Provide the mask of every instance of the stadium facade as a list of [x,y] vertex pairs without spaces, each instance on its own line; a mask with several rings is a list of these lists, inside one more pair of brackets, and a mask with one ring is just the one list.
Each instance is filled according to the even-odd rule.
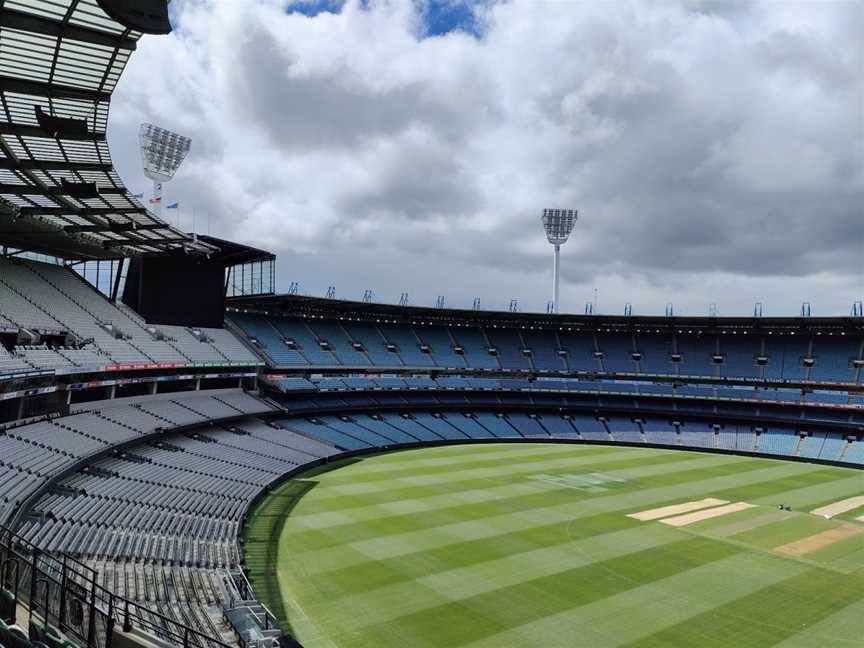
[[719,318],[579,316],[423,308],[274,295],[273,254],[238,244],[181,232],[151,213],[126,189],[111,163],[105,135],[111,94],[142,33],[167,31],[164,3],[153,2],[154,11],[129,10],[133,3],[90,0],[7,2],[0,5],[0,100],[0,343],[0,558],[0,644],[224,646],[289,645],[245,577],[242,531],[249,508],[270,489],[302,470],[349,455],[430,444],[556,441],[691,449],[863,467],[864,454],[864,318]]

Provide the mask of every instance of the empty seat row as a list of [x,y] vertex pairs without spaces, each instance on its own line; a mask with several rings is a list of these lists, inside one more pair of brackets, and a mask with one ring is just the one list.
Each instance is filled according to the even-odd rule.
[[67,351],[61,348],[21,348],[19,352],[29,366],[44,369],[55,369],[65,366],[81,368],[119,364],[235,364],[256,365],[261,361],[235,336],[225,329],[191,329],[180,326],[150,326],[130,308],[110,301],[73,271],[63,266],[22,259],[1,258],[0,263],[0,321],[4,329],[17,328],[25,331],[31,336],[73,336],[80,341],[89,341],[86,349]]
[[71,415],[9,428],[0,434],[0,470],[5,488],[0,496],[0,521],[5,521],[22,502],[58,472],[91,455],[111,450],[113,446],[143,437],[158,430],[184,425],[202,424],[214,420],[234,418],[273,411],[274,407],[255,397],[237,390],[217,390],[210,392],[181,393],[167,396],[143,397],[120,402],[104,401],[88,411],[77,412]]
[[228,317],[259,348],[272,367],[405,367],[420,368],[429,367],[551,372],[575,372],[753,378],[849,382],[859,380],[863,364],[861,339],[836,337],[753,336],[746,339],[729,335],[599,333],[517,328],[380,323],[344,320],[334,321],[234,313]]
[[33,512],[47,521],[24,523],[24,537],[47,550],[60,549],[89,560],[123,561],[227,568],[238,563],[237,534],[246,507],[261,490],[283,474],[319,458],[333,454],[337,448],[256,419],[242,419],[230,424],[208,426],[130,447],[127,452],[98,459],[90,467],[61,481],[57,490],[39,498]]

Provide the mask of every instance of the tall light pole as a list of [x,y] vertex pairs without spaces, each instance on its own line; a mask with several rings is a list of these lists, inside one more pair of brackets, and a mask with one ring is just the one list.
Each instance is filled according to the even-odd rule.
[[577,210],[571,209],[544,209],[542,215],[542,221],[547,237],[548,242],[554,246],[553,275],[553,288],[552,313],[559,313],[559,266],[560,246],[567,241],[577,219]]
[[151,202],[157,215],[161,217],[162,213],[162,184],[171,180],[191,148],[191,139],[178,134],[148,123],[143,123],[139,129],[139,141],[145,176],[153,181],[153,198]]

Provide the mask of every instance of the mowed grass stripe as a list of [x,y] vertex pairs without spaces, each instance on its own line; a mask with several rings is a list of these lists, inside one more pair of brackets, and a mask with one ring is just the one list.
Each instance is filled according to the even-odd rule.
[[[363,489],[347,494],[345,484],[335,486],[331,483],[334,473],[329,473],[316,476],[317,486],[314,500],[305,503],[304,509],[296,513],[297,517],[313,516],[319,513],[330,513],[334,511],[354,509],[413,499],[424,499],[472,490],[481,490],[504,484],[512,484],[515,480],[525,481],[525,477],[542,472],[561,470],[591,472],[608,470],[611,465],[639,465],[641,457],[638,453],[621,453],[596,456],[566,457],[555,455],[542,462],[520,462],[515,466],[511,463],[501,465],[500,470],[483,477],[472,477],[460,480],[454,472],[450,479],[431,484],[407,485],[402,481],[383,482],[384,487],[369,491]],[[684,462],[700,460],[692,456],[679,456],[670,460],[663,457],[642,462],[644,463]],[[415,475],[423,475],[422,469]],[[722,460],[716,463],[729,463]]]
[[864,523],[864,507],[855,510],[843,513],[835,517],[835,519],[841,519],[849,521],[853,521],[861,523]]
[[[554,484],[524,476],[501,476],[480,488],[472,488],[417,498],[403,498],[398,500],[345,510],[340,508],[310,515],[297,514],[292,517],[297,524],[308,528],[296,530],[298,534],[306,533],[314,535],[316,530],[326,533],[339,532],[341,537],[350,538],[350,534],[343,533],[346,527],[380,519],[387,521],[398,516],[429,520],[432,515],[460,515],[471,510],[463,507],[481,507],[491,509],[496,505],[509,507],[509,510],[518,510],[518,498],[524,498],[529,509],[533,506],[531,502],[540,498],[546,506],[559,502],[571,501],[578,497],[590,497],[591,493],[560,484]],[[567,476],[599,474],[629,480],[660,473],[665,475],[683,471],[704,471],[717,465],[729,467],[725,470],[733,470],[733,464],[717,463],[705,458],[669,462],[663,457],[653,461],[643,461],[637,458],[613,463],[568,466]],[[628,484],[612,484],[619,491],[628,488]],[[316,497],[326,491],[326,485],[319,485]],[[757,463],[753,469],[763,466]],[[541,469],[536,466],[532,472]]]
[[793,517],[795,513],[777,509],[773,507],[767,508],[763,506],[759,506],[722,517],[701,521],[688,526],[689,531],[703,533],[719,538],[731,536],[772,523]]
[[[728,648],[732,637],[735,646],[742,648],[766,648],[777,644],[801,630],[830,616],[837,611],[864,598],[860,578],[817,569],[811,569],[720,606],[669,628],[627,644],[626,648],[651,648],[698,645],[703,648]],[[832,643],[818,643],[819,648],[828,648]]]
[[522,480],[511,483],[503,483],[499,480],[493,480],[494,485],[447,492],[433,495],[399,499],[370,505],[323,511],[293,516],[292,521],[298,532],[304,529],[324,529],[340,525],[374,520],[388,515],[403,514],[423,514],[432,510],[472,503],[477,504],[483,502],[533,494],[541,490],[542,484],[532,480]]
[[[453,462],[471,461],[483,458],[492,458],[508,456],[530,456],[535,453],[547,453],[553,443],[529,442],[515,438],[471,445],[447,446],[440,446],[428,448],[410,448],[404,451],[394,451],[384,460],[376,463],[372,470],[388,470],[394,467],[403,467],[409,464],[416,467],[438,466]],[[556,443],[557,446],[575,452],[594,452],[608,448],[580,444]]]
[[[853,469],[840,469],[849,476],[845,478],[835,480],[830,483],[822,483],[810,485],[805,483],[799,484],[799,486],[784,493],[782,502],[796,510],[808,512],[821,506],[833,503],[851,496],[864,494],[864,471]],[[769,504],[777,504],[772,495],[771,499],[763,498],[754,499],[755,503]]]
[[[518,456],[521,461],[534,461],[566,454],[575,458],[586,456],[601,456],[605,454],[615,454],[616,448],[607,446],[569,444],[565,443],[558,444],[510,443],[500,445],[496,444],[470,444],[451,447],[463,449],[463,453],[447,455],[432,459],[424,458],[424,449],[397,451],[380,455],[380,460],[372,461],[364,460],[354,466],[353,474],[342,474],[334,475],[333,484],[341,484],[398,478],[412,475],[421,470],[425,475],[443,471],[491,466],[504,462],[513,463],[513,457]],[[493,452],[483,452],[491,447],[497,450]],[[418,458],[412,459],[412,454]]]
[[[396,450],[384,460],[388,463],[416,463],[421,466],[424,461],[437,461],[450,458],[464,458],[463,451],[468,446],[462,442],[458,444],[446,444],[431,446],[423,448],[408,448],[404,450]],[[523,437],[513,437],[508,439],[500,438],[493,439],[489,442],[483,442],[472,445],[479,451],[478,455],[492,454],[509,451],[517,451],[521,448],[530,453],[534,450],[530,444],[526,444]],[[545,444],[537,444],[541,447]]]
[[730,537],[737,541],[768,549],[772,549],[821,532],[840,525],[840,522],[827,521],[821,518],[805,514],[796,514],[791,517],[738,533]]
[[575,457],[555,453],[542,461],[511,462],[504,462],[495,469],[488,467],[428,476],[421,470],[414,471],[412,475],[369,483],[331,483],[334,478],[345,470],[357,470],[356,465],[321,475],[319,481],[327,487],[318,493],[318,501],[332,509],[329,499],[335,499],[334,506],[345,508],[384,501],[392,501],[391,493],[396,490],[414,489],[417,493],[429,488],[432,493],[436,489],[442,489],[436,492],[450,492],[464,484],[474,484],[478,487],[489,484],[491,480],[499,479],[504,473],[513,477],[535,473],[540,465],[550,469],[587,465],[602,465],[606,462],[615,462],[640,459],[639,452],[631,453],[605,453],[598,455],[582,455]]
[[[766,555],[745,552],[697,567],[558,614],[552,615],[470,644],[467,648],[499,648],[503,646],[522,646],[541,645],[545,648],[573,648],[575,636],[579,638],[579,645],[594,648],[612,648],[654,633],[781,581],[809,568]],[[688,648],[699,644],[687,644]]]
[[[448,535],[445,542],[411,545],[397,540],[390,553],[376,558],[348,545],[319,552],[296,553],[288,542],[280,542],[280,567],[288,562],[295,564],[297,572],[316,580],[354,582],[346,591],[360,591],[430,575],[444,570],[475,565],[480,562],[496,560],[545,547],[566,544],[579,539],[636,527],[639,523],[615,512],[580,517],[577,525],[569,523],[575,518],[559,520],[544,525],[532,524],[514,524],[512,529],[504,530],[491,526],[477,533],[477,538],[464,538]],[[246,551],[250,567],[256,562],[257,554]],[[386,539],[377,541],[376,547],[386,543]],[[338,590],[338,583],[334,582],[333,591]]]
[[[606,452],[596,455],[584,455],[572,456],[567,453],[554,452],[549,456],[535,460],[519,461],[516,466],[512,460],[497,460],[493,464],[475,468],[462,466],[454,470],[445,470],[428,473],[422,470],[411,471],[406,475],[389,479],[380,479],[369,482],[362,481],[332,484],[330,480],[335,478],[339,473],[327,475],[330,479],[322,477],[321,481],[328,483],[326,497],[372,493],[398,488],[416,486],[429,486],[485,478],[497,478],[507,475],[522,475],[534,473],[542,469],[547,470],[564,469],[570,466],[593,465],[599,466],[630,461],[644,461],[655,463],[685,461],[700,455],[692,453],[659,452],[647,457],[637,449],[628,452],[618,453]],[[345,469],[350,471],[352,467]]]
[[[410,562],[420,562],[426,565],[425,571],[411,572],[418,576],[431,574],[456,566],[468,566],[484,560],[487,555],[492,560],[506,556],[506,547],[512,552],[530,551],[536,548],[569,542],[566,525],[573,520],[572,515],[563,519],[555,518],[547,524],[538,524],[536,519],[519,524],[517,519],[505,526],[488,524],[481,526],[465,522],[458,525],[458,533],[449,533],[441,528],[417,538],[413,533],[408,537],[392,537],[365,543],[358,543],[358,547],[346,545],[317,552],[295,554],[286,546],[285,551],[302,564],[303,572],[309,576],[367,565],[373,572],[376,565],[384,565],[403,558]],[[581,527],[587,534],[596,522],[599,533],[621,529],[620,515],[612,513],[579,518]],[[492,545],[500,545],[501,549],[495,549]],[[464,551],[472,552],[462,557]],[[382,574],[377,579],[386,580]]]
[[[731,501],[743,501],[773,504],[785,503],[786,497],[801,489],[816,486],[828,486],[835,483],[847,484],[847,478],[863,474],[853,469],[827,467],[811,464],[794,464],[808,467],[807,470],[791,472],[783,482],[761,483],[742,483],[719,491],[713,496]],[[782,460],[766,460],[769,461],[782,462]]]
[[[775,480],[782,485],[785,481],[785,474],[791,470],[801,471],[801,464],[783,464],[744,474],[732,474],[695,481],[684,480],[685,488],[681,487],[680,474],[666,475],[666,483],[650,488],[645,484],[633,491],[575,501],[565,504],[487,518],[482,524],[472,520],[455,522],[446,526],[395,535],[376,537],[369,540],[306,551],[303,557],[308,570],[320,570],[330,564],[342,568],[363,562],[429,550],[469,540],[487,539],[510,532],[540,527],[552,528],[557,524],[566,523],[603,512],[632,512],[662,504],[682,501],[682,494],[686,493],[688,498],[706,495],[733,482]],[[286,533],[282,541],[289,551],[294,551]],[[767,466],[778,462],[762,460]]]
[[[427,474],[421,470],[413,472],[409,475],[386,480],[331,485],[327,482],[327,492],[322,497],[371,493],[398,488],[414,486],[431,486],[475,479],[498,478],[507,475],[529,475],[542,470],[546,472],[552,471],[565,470],[574,465],[604,465],[626,461],[641,461],[654,464],[703,459],[721,460],[718,455],[707,455],[700,453],[687,453],[671,451],[658,451],[645,456],[638,448],[624,451],[620,453],[607,453],[575,457],[553,451],[552,456],[539,461],[503,461],[493,466],[446,471]],[[724,456],[727,462],[735,462],[731,456]]]
[[[639,494],[638,502],[653,488],[667,488],[679,484],[688,484],[687,494],[692,495],[692,489],[701,487],[696,481],[706,483],[719,478],[733,476],[737,479],[746,479],[742,473],[751,471],[755,474],[766,471],[774,476],[761,459],[740,464],[726,464],[692,467],[683,462],[652,464],[645,465],[637,461],[638,467],[628,470],[606,471],[611,475],[627,478],[630,483],[620,485],[616,488],[602,493],[592,493],[571,489],[553,489],[491,502],[458,505],[421,514],[390,515],[382,514],[379,518],[319,529],[302,529],[289,533],[282,540],[290,543],[294,552],[319,551],[344,544],[383,539],[387,536],[406,534],[457,524],[466,519],[474,521],[504,516],[513,517],[524,511],[543,518],[544,512],[554,512],[564,507],[566,517],[574,510],[592,506],[591,501],[620,497],[628,493]],[[683,494],[675,492],[666,496],[680,498]]]
[[[379,461],[379,459],[387,459],[402,453],[398,452],[365,458],[353,465],[351,471],[341,471],[333,474],[330,480],[333,486],[353,485],[395,480],[422,474],[431,476],[442,473],[467,471],[496,467],[503,464],[513,465],[513,457],[519,456],[521,462],[534,463],[557,458],[566,458],[599,457],[616,454],[609,447],[541,444],[525,455],[520,454],[517,449],[511,449],[504,453],[496,453],[492,455],[478,455],[470,451],[479,446],[472,444],[462,446],[455,446],[465,450],[464,454],[456,455],[453,462],[445,463],[444,458],[431,465],[417,461]],[[408,454],[417,451],[407,450]],[[382,463],[386,470],[381,469]]]
[[816,646],[824,647],[847,648],[860,647],[864,636],[864,599],[839,610],[776,644],[776,648],[812,648]]
[[[657,475],[668,481],[679,475],[679,483],[689,482],[694,478],[737,473],[764,468],[765,464],[757,460],[741,466],[709,457],[670,457],[660,457],[653,461],[643,461],[638,458],[599,464],[568,465],[566,475],[585,475],[597,473],[626,480],[631,483],[614,484],[614,489],[601,494],[533,479],[538,474],[555,473],[556,466],[534,466],[526,473],[507,474],[504,468],[498,477],[485,479],[480,487],[471,484],[469,488],[454,490],[458,484],[451,484],[447,492],[416,498],[404,497],[404,489],[393,489],[403,493],[403,497],[394,501],[367,506],[360,510],[336,508],[324,513],[316,512],[314,519],[315,528],[305,528],[308,516],[304,514],[307,502],[317,511],[314,500],[326,496],[327,486],[325,482],[318,482],[314,498],[304,500],[303,505],[293,512],[292,519],[300,527],[291,531],[297,535],[298,549],[308,542],[320,548],[325,536],[336,534],[348,541],[362,539],[351,535],[351,527],[364,528],[368,522],[381,520],[382,526],[398,518],[409,518],[411,524],[419,524],[420,519],[430,521],[426,526],[437,526],[432,520],[432,513],[458,516],[471,510],[463,507],[486,508],[487,504],[494,506],[498,498],[488,496],[499,488],[503,489],[500,505],[505,505],[511,510],[518,510],[519,498],[525,498],[525,508],[535,508],[535,501],[538,495],[545,497],[543,504],[549,506],[638,488],[641,481]],[[400,507],[409,507],[413,501],[417,503],[415,509],[403,514],[392,515],[385,507],[390,504]],[[424,514],[432,508],[430,515]]]
[[[646,640],[710,611],[782,581],[784,569],[789,576],[815,568],[811,562],[788,559],[750,549],[734,536],[748,530],[749,519],[726,519],[730,542],[701,535],[715,530],[699,527],[700,536],[626,518],[627,513],[731,491],[755,493],[770,505],[775,495],[796,491],[803,501],[831,492],[830,483],[847,490],[851,471],[769,460],[652,449],[651,458],[668,454],[689,459],[620,469],[617,474],[629,474],[628,481],[602,494],[571,490],[568,503],[547,498],[546,504],[476,519],[471,507],[505,499],[498,496],[524,495],[510,470],[476,480],[474,488],[432,494],[441,483],[401,487],[419,493],[414,501],[394,497],[375,505],[334,508],[345,496],[316,501],[327,494],[331,476],[364,469],[378,461],[400,463],[399,455],[383,455],[341,468],[338,473],[318,473],[313,480],[294,480],[293,489],[267,500],[252,514],[250,530],[257,529],[258,541],[249,544],[246,560],[260,596],[300,632],[299,639],[312,648],[352,648],[459,645],[457,626],[485,621],[482,602],[498,592],[501,606],[488,606],[490,626],[465,638],[475,648],[509,645],[572,646],[566,638],[592,639],[594,648]],[[639,562],[665,561],[664,549],[677,545],[684,538],[729,546],[733,554],[644,582],[635,579],[625,588],[586,602],[569,597],[568,607],[537,610],[522,616],[518,606],[534,608],[537,583],[562,580],[566,590],[575,571],[609,564],[618,558],[637,555]],[[380,519],[425,513],[417,509],[456,508],[462,512],[451,523],[295,553],[290,544],[295,531],[304,530],[301,514],[320,505],[320,512],[306,519],[338,527],[348,522],[376,526]],[[531,473],[563,474],[612,473],[588,464],[582,469],[536,467]],[[527,487],[567,495],[556,484],[530,480],[530,472],[520,478]],[[462,460],[469,446],[435,447],[435,458],[444,461],[450,452]],[[610,460],[625,460],[633,450],[608,447]],[[838,546],[836,555],[822,557],[828,561],[858,556]],[[694,598],[698,603],[669,604],[679,593]],[[760,560],[779,566],[771,576],[763,572]],[[701,645],[698,634],[680,645]],[[513,467],[520,468],[519,452],[512,453]],[[412,618],[429,616],[435,621],[413,623]],[[816,639],[834,637],[813,631]],[[366,494],[374,498],[389,494],[378,492]],[[738,463],[737,471],[723,467]],[[442,637],[438,626],[449,628]]]
[[[424,499],[434,496],[450,494],[493,487],[535,474],[544,473],[579,470],[584,466],[584,472],[605,472],[607,464],[622,461],[638,460],[641,456],[637,453],[624,452],[605,458],[581,458],[565,460],[559,465],[548,463],[523,467],[522,463],[491,476],[458,479],[454,476],[449,480],[433,484],[407,485],[392,483],[389,487],[364,492],[346,493],[342,486],[337,492],[329,486],[329,474],[319,476],[313,498],[304,499],[304,506],[293,514],[299,517],[319,513],[328,513],[411,499]],[[677,458],[671,463],[701,462],[693,466],[738,465],[740,458],[734,457],[670,451],[663,452]],[[765,466],[760,460],[751,460],[739,468],[743,471],[748,464],[755,469]]]
[[605,513],[580,519],[572,524],[557,522],[549,525],[527,528],[474,540],[454,543],[432,549],[404,554],[381,560],[371,560],[344,568],[320,572],[315,575],[316,586],[323,597],[331,597],[367,591],[396,583],[415,580],[461,567],[475,567],[481,563],[517,557],[521,554],[555,546],[570,546],[574,541],[601,536],[623,530],[635,528],[643,524],[616,513]]
[[[805,513],[782,511],[761,506],[714,520],[708,520],[686,526],[688,531],[746,544],[806,562],[823,564],[828,568],[849,573],[864,568],[864,534],[854,534],[856,527],[864,533],[864,526],[859,527],[836,519],[828,520]],[[805,541],[809,538],[817,538],[838,528],[851,529],[854,533],[841,535],[821,548],[814,547],[801,553],[790,553],[787,545]],[[717,521],[726,519],[726,524]]]
[[[292,590],[303,599],[305,608],[316,617],[336,625],[347,623],[357,626],[378,624],[404,615],[520,583],[529,579],[557,574],[575,567],[649,549],[681,540],[680,534],[658,524],[571,539],[555,534],[547,545],[529,549],[520,547],[511,553],[498,550],[493,558],[479,545],[460,551],[461,565],[447,559],[456,555],[444,556],[448,569],[437,569],[425,575],[428,570],[417,564],[415,577],[381,585],[379,580],[374,590],[359,584],[356,579],[365,579],[365,573],[332,574],[339,582],[331,581],[332,587],[319,587],[320,579],[314,579],[314,584],[306,588],[307,579],[300,579]],[[536,546],[543,538],[533,538]],[[339,585],[352,584],[340,590]]]
[[[400,617],[386,623],[359,628],[353,633],[362,642],[357,645],[382,646],[411,646],[415,648],[449,646],[460,646],[538,619],[615,595],[628,590],[739,553],[740,549],[731,545],[696,537],[660,547],[570,569],[554,575],[530,579],[518,584]],[[398,636],[403,643],[393,643]]]
[[807,559],[826,564],[837,569],[852,571],[861,571],[859,575],[862,579],[862,590],[864,590],[864,536],[857,535],[826,546],[805,555]]

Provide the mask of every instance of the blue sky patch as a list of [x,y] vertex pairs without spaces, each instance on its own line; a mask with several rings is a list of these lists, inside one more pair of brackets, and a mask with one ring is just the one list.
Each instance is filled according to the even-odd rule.
[[427,36],[439,36],[454,31],[462,31],[480,37],[480,31],[474,15],[474,8],[483,4],[480,0],[471,1],[451,0],[427,0],[424,15],[424,20]]
[[346,0],[296,0],[288,4],[287,13],[292,14],[298,13],[310,17],[314,17],[321,13],[339,13],[344,5]]
[[[423,37],[430,37],[441,36],[453,31],[462,31],[480,37],[480,30],[474,15],[474,8],[486,4],[489,0],[415,0],[416,4],[421,8],[423,21]],[[312,18],[322,13],[339,13],[345,4],[345,0],[295,0],[288,4],[287,10],[289,14],[301,14]],[[361,6],[368,4],[368,0],[361,0]]]

